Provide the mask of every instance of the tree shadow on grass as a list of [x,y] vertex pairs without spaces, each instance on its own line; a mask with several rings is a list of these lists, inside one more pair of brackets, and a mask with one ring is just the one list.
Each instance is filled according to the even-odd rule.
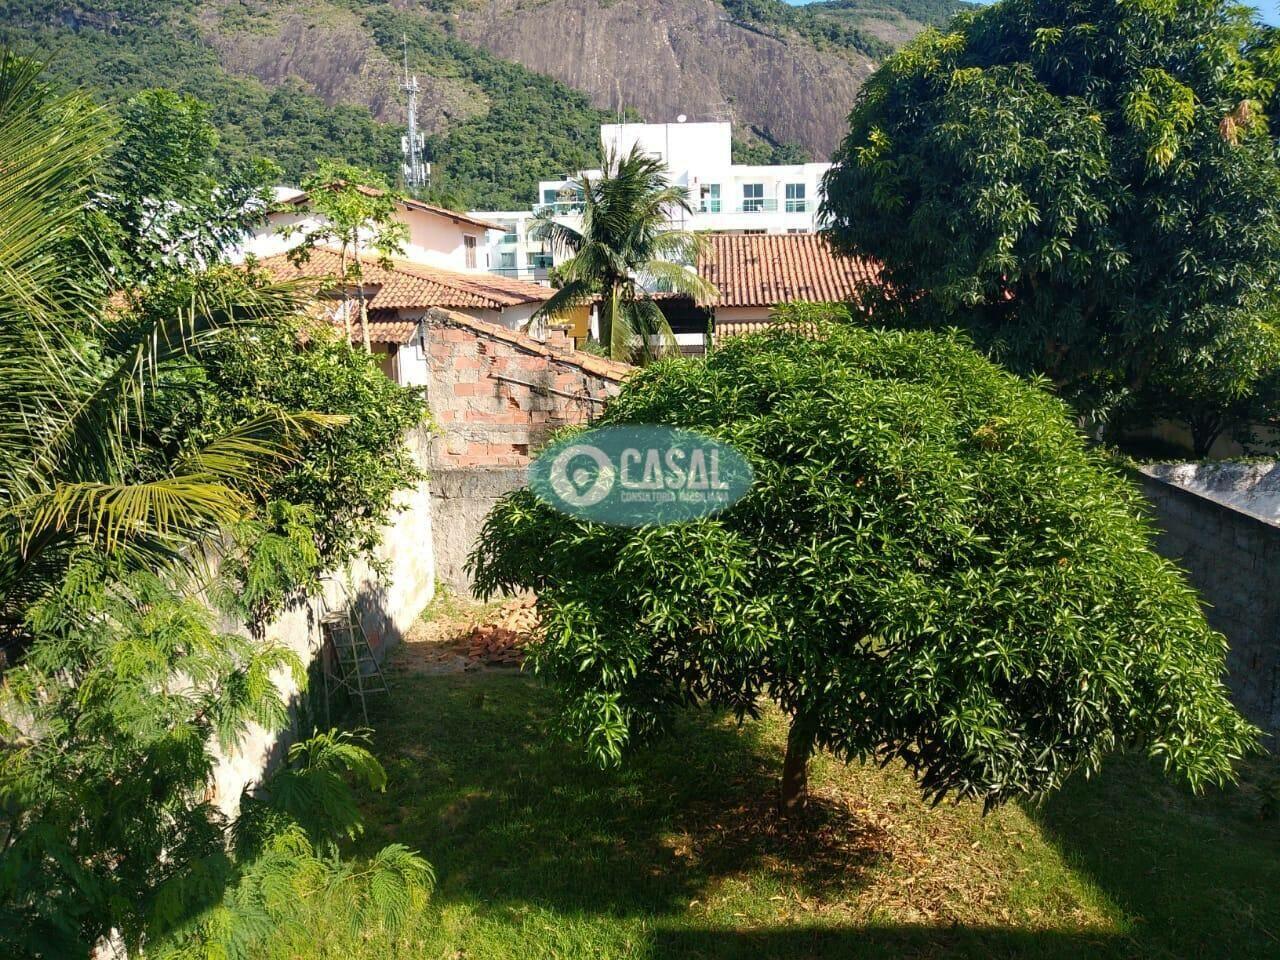
[[1078,960],[1105,955],[1123,956],[1123,945],[1108,935],[1050,931],[1025,931],[996,928],[892,925],[860,926],[832,927],[814,926],[759,930],[721,929],[657,930],[650,953],[656,958],[678,957],[693,960],[813,960],[835,957],[845,960],[938,960],[1018,958],[1024,960]]
[[1280,762],[1273,756],[1244,765],[1240,785],[1196,796],[1141,757],[1113,757],[1097,778],[1076,777],[1039,807],[1027,810],[1073,867],[1087,874],[1132,921],[1124,956],[1257,958],[1280,958],[1280,822],[1266,818],[1268,798],[1280,773]]
[[440,896],[500,903],[534,903],[565,913],[656,915],[682,911],[715,880],[766,865],[817,898],[849,896],[886,853],[885,837],[842,797],[817,795],[805,823],[790,832],[772,813],[781,756],[777,744],[761,743],[754,726],[678,720],[673,735],[650,749],[636,751],[622,769],[601,772],[550,730],[547,697],[526,676],[399,676],[393,698],[377,708],[375,751],[388,769],[389,791],[370,802],[368,848],[395,841],[423,850],[441,877]]

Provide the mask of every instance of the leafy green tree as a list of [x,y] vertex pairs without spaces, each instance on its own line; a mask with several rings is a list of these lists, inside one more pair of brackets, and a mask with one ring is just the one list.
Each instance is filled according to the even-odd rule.
[[[203,554],[228,527],[254,518],[268,482],[299,461],[300,443],[348,419],[279,407],[222,418],[209,429],[173,437],[157,429],[159,397],[185,392],[215,343],[297,314],[305,303],[298,289],[265,285],[240,270],[216,268],[190,274],[161,268],[123,299],[104,296],[121,277],[82,252],[102,239],[86,235],[100,219],[84,215],[98,191],[113,126],[102,110],[80,94],[57,94],[42,80],[39,65],[0,51],[0,423],[0,623],[10,656],[0,688],[0,947],[6,955],[81,956],[115,938],[134,953],[185,937],[195,951],[224,937],[238,943],[259,920],[243,909],[223,912],[217,932],[192,928],[247,881],[273,888],[303,878],[269,855],[290,848],[300,869],[344,901],[360,920],[391,926],[428,886],[429,870],[415,854],[391,848],[357,875],[332,857],[330,811],[336,809],[333,791],[314,794],[319,809],[266,797],[282,809],[279,831],[232,856],[233,842],[249,825],[222,815],[208,787],[217,752],[239,743],[251,723],[280,729],[288,714],[275,674],[302,671],[296,657],[268,642],[219,633],[204,598],[210,585],[195,578]],[[334,758],[370,771],[373,758],[343,748]]]
[[1274,426],[1280,413],[1280,328],[1277,324],[1279,305],[1271,307],[1268,315],[1244,308],[1220,324],[1219,339],[1198,355],[1187,359],[1174,368],[1155,371],[1147,384],[1135,393],[1126,422],[1148,426],[1163,420],[1184,424],[1191,435],[1191,454],[1198,459],[1208,458],[1218,438],[1228,436],[1249,452],[1274,449],[1274,440],[1261,431]]
[[530,236],[547,242],[565,260],[556,267],[562,285],[534,316],[547,319],[598,297],[599,340],[616,360],[652,359],[674,344],[674,336],[658,305],[645,291],[660,290],[681,292],[702,300],[714,295],[714,288],[687,266],[695,263],[701,240],[694,234],[671,228],[671,218],[679,212],[693,212],[686,191],[670,183],[660,160],[635,148],[624,157],[606,157],[605,171],[599,179],[583,175],[577,185],[582,197],[581,227],[574,227],[551,209],[544,209],[535,219]]
[[564,726],[602,763],[616,763],[629,743],[654,731],[673,706],[699,703],[753,716],[767,697],[792,717],[780,793],[783,811],[803,802],[807,759],[819,747],[845,760],[904,761],[927,797],[980,798],[986,805],[1050,792],[1078,769],[1096,770],[1108,751],[1137,745],[1197,787],[1230,780],[1234,761],[1257,746],[1257,732],[1232,708],[1223,683],[1225,640],[1207,625],[1196,595],[1178,569],[1153,551],[1138,492],[1084,443],[1063,403],[995,366],[955,336],[824,326],[816,337],[787,333],[733,339],[703,360],[662,360],[628,380],[597,423],[649,423],[691,428],[733,446],[753,465],[754,483],[744,498],[714,518],[631,529],[596,524],[558,512],[523,490],[509,495],[489,514],[472,561],[480,591],[535,590],[546,639],[532,651],[533,668],[562,694]]
[[372,254],[375,261],[389,267],[393,256],[402,253],[408,238],[408,225],[397,216],[399,200],[379,174],[343,163],[323,162],[315,173],[304,181],[309,206],[319,220],[312,226],[285,226],[281,231],[287,236],[300,235],[302,242],[289,251],[289,259],[295,263],[306,262],[315,246],[336,246],[339,254],[341,281],[343,285],[343,316],[349,343],[351,338],[352,292],[359,312],[362,343],[367,354],[372,352],[368,328],[368,315],[364,284],[364,258]]
[[103,188],[93,202],[102,219],[95,233],[120,284],[144,282],[161,271],[199,268],[219,262],[264,216],[272,197],[271,186],[279,178],[279,168],[267,161],[221,164],[218,159],[219,137],[209,118],[209,107],[194,98],[163,90],[148,90],[129,100],[121,109],[121,135],[107,159]]
[[886,63],[865,85],[850,116],[850,131],[826,180],[824,211],[836,249],[883,262],[891,299],[911,323],[964,325],[993,356],[1020,372],[1042,372],[1083,411],[1105,415],[1137,391],[1187,382],[1180,367],[1208,369],[1237,308],[1271,300],[1280,263],[1280,165],[1261,105],[1273,95],[1280,72],[1258,51],[1251,9],[1217,0],[1053,0],[1004,0],[923,35]]

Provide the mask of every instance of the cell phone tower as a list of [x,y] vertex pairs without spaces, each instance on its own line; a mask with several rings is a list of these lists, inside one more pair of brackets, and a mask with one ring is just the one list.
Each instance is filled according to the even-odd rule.
[[402,172],[406,188],[411,191],[423,189],[428,185],[431,173],[431,165],[423,161],[425,142],[424,136],[418,131],[417,116],[417,96],[420,90],[416,74],[410,75],[408,60],[408,44],[407,35],[402,35],[402,42],[404,53],[404,77],[400,89],[407,94],[407,134],[401,138],[403,161]]

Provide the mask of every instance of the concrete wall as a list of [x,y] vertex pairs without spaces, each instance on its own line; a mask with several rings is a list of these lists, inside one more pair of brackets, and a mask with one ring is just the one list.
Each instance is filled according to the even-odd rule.
[[453,592],[465,595],[471,591],[472,582],[466,571],[466,561],[472,550],[488,513],[502,496],[525,485],[528,469],[523,466],[499,467],[482,467],[437,469],[432,475],[433,549],[436,559],[436,575],[439,582]]
[[1144,491],[1152,504],[1160,531],[1156,546],[1162,554],[1177,562],[1186,572],[1206,603],[1206,614],[1211,624],[1229,639],[1228,678],[1234,701],[1246,716],[1276,737],[1280,737],[1280,527],[1158,476],[1168,469],[1147,468],[1140,476]]
[[[314,662],[322,646],[318,623],[326,609],[335,610],[347,605],[349,595],[358,598],[363,625],[378,658],[403,637],[433,596],[437,574],[432,546],[432,499],[428,480],[401,494],[398,502],[401,508],[386,528],[377,556],[387,567],[381,577],[368,563],[356,563],[350,571],[333,573],[319,596],[312,596],[292,606],[266,627],[265,637],[294,651],[306,665]],[[228,816],[234,814],[245,786],[257,781],[283,757],[297,730],[267,731],[253,724],[237,749],[221,757],[213,773],[213,799]],[[294,706],[295,719],[303,695],[291,676],[282,673],[274,679]],[[423,431],[409,438],[417,460],[425,464],[430,440]],[[242,624],[228,621],[220,626],[225,632],[247,632]],[[325,723],[323,713],[316,720]]]

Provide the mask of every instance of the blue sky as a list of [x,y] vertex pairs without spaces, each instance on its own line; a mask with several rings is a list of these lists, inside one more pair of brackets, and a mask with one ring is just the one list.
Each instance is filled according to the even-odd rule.
[[[1261,10],[1265,21],[1271,24],[1280,24],[1280,0],[1263,0],[1252,4]],[[812,0],[786,0],[793,5],[803,5]],[[991,1],[989,0],[973,0],[980,3]]]

